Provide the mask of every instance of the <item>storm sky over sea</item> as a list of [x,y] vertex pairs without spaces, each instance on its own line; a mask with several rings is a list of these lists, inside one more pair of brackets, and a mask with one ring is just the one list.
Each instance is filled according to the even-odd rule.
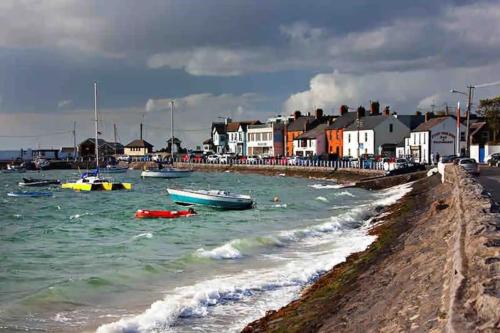
[[[103,139],[113,139],[113,123],[117,124],[119,140],[125,144],[139,136],[139,122],[144,121],[144,137],[158,149],[164,146],[170,127],[169,100],[176,100],[176,135],[187,145],[193,148],[209,136],[210,122],[226,116],[242,120],[266,118],[278,114],[287,114],[297,109],[307,112],[320,107],[330,114],[336,114],[341,103],[356,107],[376,99],[401,114],[413,113],[418,110],[442,109],[445,102],[454,108],[459,98],[465,106],[465,96],[449,94],[451,88],[465,90],[468,83],[477,84],[500,80],[500,1],[366,0],[336,1],[180,1],[38,1],[2,0],[0,6],[0,149],[71,146],[73,121],[77,121],[77,142],[92,136],[93,80],[99,83],[99,106]],[[476,99],[500,94],[497,86],[477,90]]]

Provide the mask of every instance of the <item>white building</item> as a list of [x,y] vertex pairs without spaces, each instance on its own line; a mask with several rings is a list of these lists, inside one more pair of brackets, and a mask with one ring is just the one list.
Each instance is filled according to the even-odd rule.
[[247,150],[247,127],[250,125],[257,125],[261,123],[258,121],[245,121],[241,122],[231,122],[227,125],[226,129],[228,140],[228,152],[231,153],[236,154],[241,156],[246,154]]
[[[443,117],[432,118],[421,124],[410,134],[409,140],[406,141],[405,150],[409,152],[415,161],[421,163],[431,163],[431,153],[435,158],[438,154],[441,156],[454,155],[457,151],[457,121],[455,116],[445,116]],[[465,126],[460,123],[460,147],[459,151],[466,147],[465,136]]]
[[321,124],[310,130],[303,133],[297,137],[293,141],[293,154],[296,156],[319,156],[324,154],[327,152],[326,135],[326,128],[330,125],[326,123],[325,124]]
[[401,142],[405,137],[409,136],[410,130],[405,124],[392,115],[370,115],[361,117],[346,128],[343,133],[343,148],[344,156],[350,156],[356,158],[360,155],[367,154],[379,155],[386,154],[395,156],[397,144]]
[[247,129],[247,156],[282,156],[284,153],[284,124],[271,122],[270,123],[257,125],[249,125]]
[[225,153],[227,150],[227,146],[228,142],[227,138],[226,125],[225,123],[213,123],[212,126],[212,142],[216,153]]

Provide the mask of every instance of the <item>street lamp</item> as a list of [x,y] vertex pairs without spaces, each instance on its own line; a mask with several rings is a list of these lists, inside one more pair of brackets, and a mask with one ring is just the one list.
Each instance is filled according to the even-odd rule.
[[[470,158],[470,140],[469,136],[470,122],[470,117],[471,103],[473,96],[473,90],[475,87],[471,85],[468,86],[469,92],[467,93],[453,89],[450,90],[450,93],[456,93],[461,94],[467,96],[468,100],[467,104],[466,123],[466,156]],[[460,138],[457,138],[458,142],[460,142]]]

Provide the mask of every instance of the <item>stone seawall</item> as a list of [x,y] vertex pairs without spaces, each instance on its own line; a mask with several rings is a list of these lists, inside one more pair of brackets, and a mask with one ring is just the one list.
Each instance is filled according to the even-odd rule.
[[264,317],[249,324],[243,332],[472,332],[500,332],[500,227],[499,214],[492,211],[492,201],[482,194],[482,187],[472,178],[457,166],[448,166],[442,183],[439,175],[423,178],[413,183],[413,190],[399,202],[386,209],[371,232],[379,237],[366,251],[351,255],[345,262],[336,266],[303,292],[299,299],[276,311],[269,311]]

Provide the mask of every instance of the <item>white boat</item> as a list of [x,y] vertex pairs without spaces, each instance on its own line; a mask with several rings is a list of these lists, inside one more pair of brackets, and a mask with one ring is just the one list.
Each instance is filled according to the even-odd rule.
[[47,161],[49,160],[42,158],[38,157],[32,162],[34,163],[36,168],[38,169],[42,169],[47,168],[50,166],[50,161]]
[[193,170],[186,169],[170,168],[163,168],[165,169],[150,170],[146,170],[142,171],[141,176],[142,177],[147,178],[145,177],[156,178],[184,178],[190,176],[193,171]]
[[232,193],[226,191],[216,190],[200,190],[178,189],[172,189],[168,188],[167,190],[172,200],[176,203],[183,205],[202,205],[222,209],[242,210],[252,208],[254,204],[254,202],[251,196]]
[[2,170],[2,173],[23,173],[27,171],[23,165],[19,166],[13,165],[8,164],[6,169]]
[[113,165],[107,165],[106,168],[105,168],[98,170],[102,173],[109,173],[107,174],[116,173],[123,173],[127,172],[128,168],[126,167],[121,167]]

